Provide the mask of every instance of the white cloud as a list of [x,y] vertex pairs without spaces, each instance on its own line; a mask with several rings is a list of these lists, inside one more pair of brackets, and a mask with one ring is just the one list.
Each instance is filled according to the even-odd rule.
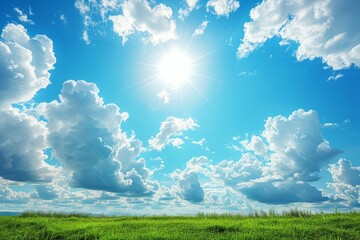
[[193,34],[193,36],[198,36],[203,35],[206,28],[209,22],[210,21],[204,20],[195,30]]
[[188,161],[186,165],[186,168],[182,171],[178,169],[174,171],[171,176],[175,182],[176,180],[176,185],[172,189],[173,192],[182,199],[194,203],[204,202],[204,191],[200,184],[198,180],[198,174],[203,171],[203,166],[207,164],[208,160],[206,157],[202,156],[201,157],[195,158],[195,157]]
[[238,184],[242,183],[246,183],[252,180],[257,179],[262,177],[264,165],[261,161],[259,161],[253,154],[247,153],[242,155],[242,157],[237,161],[225,160],[216,165],[212,166],[213,173],[214,177],[222,180],[227,185],[232,187],[236,189]]
[[64,82],[60,97],[60,102],[54,101],[48,104],[44,103],[39,106],[39,111],[46,117],[48,130],[49,131],[48,140],[53,150],[54,157],[63,164],[65,169],[71,173],[71,186],[89,189],[116,192],[123,195],[136,196],[151,195],[156,187],[157,189],[157,184],[148,179],[150,170],[145,167],[145,161],[143,158],[136,160],[142,151],[142,143],[133,136],[129,137],[121,131],[120,124],[128,118],[128,113],[120,113],[119,108],[114,104],[104,104],[102,98],[98,96],[99,90],[95,84],[82,81],[69,81]]
[[350,161],[345,159],[341,159],[336,163],[338,164],[331,164],[328,170],[331,174],[334,181],[337,182],[348,184],[353,186],[360,185],[360,167],[354,167]]
[[186,0],[186,7],[184,8],[180,8],[178,12],[179,16],[180,19],[183,20],[196,8],[199,1],[200,0]]
[[337,75],[330,76],[327,80],[328,81],[335,81],[343,77],[345,75],[341,74],[337,74]]
[[24,102],[28,101],[33,98],[36,93],[41,89],[46,87],[50,82],[50,71],[55,63],[56,59],[53,50],[53,44],[51,39],[44,35],[37,35],[32,38],[29,37],[25,29],[22,25],[8,24],[3,30],[1,35],[0,44],[0,71],[2,78],[0,85],[0,107],[4,108],[8,107],[12,104]]
[[328,187],[334,190],[336,192],[333,196],[334,200],[339,203],[343,206],[349,206],[360,207],[360,167],[352,166],[351,161],[344,159],[340,159],[337,163],[328,165],[330,166],[328,170],[331,174],[334,182],[328,183]]
[[16,204],[16,205],[20,204],[24,204],[28,203],[30,198],[30,194],[29,193],[21,192],[14,191],[14,190],[0,182],[0,203],[5,204]]
[[244,194],[250,199],[269,204],[282,204],[294,202],[315,202],[328,200],[328,197],[323,197],[323,193],[308,183],[319,180],[319,175],[320,169],[328,163],[328,162],[341,151],[331,148],[329,142],[321,136],[321,131],[322,126],[319,122],[318,114],[312,110],[306,112],[301,109],[295,111],[288,117],[281,116],[269,117],[265,124],[265,129],[262,133],[262,138],[258,136],[253,136],[251,141],[243,141],[244,149],[256,153],[262,158],[259,158],[251,153],[245,153],[239,161],[223,161],[217,165],[211,167],[213,171],[213,176],[218,179],[223,180],[225,184]]
[[90,43],[89,31],[93,28],[99,25],[108,21],[108,17],[109,13],[116,11],[120,8],[120,1],[116,0],[76,0],[74,5],[79,12],[83,19],[84,28],[83,33],[82,39],[88,44]]
[[114,32],[118,34],[122,39],[122,43],[125,44],[129,36],[138,32],[146,33],[150,36],[146,39],[151,41],[155,45],[176,38],[176,26],[175,21],[171,19],[172,15],[172,9],[168,7],[161,3],[151,8],[147,0],[128,0],[121,4],[122,14],[108,17],[113,23],[113,28]]
[[253,137],[252,135],[251,141],[245,140],[241,141],[242,146],[248,151],[252,151],[257,155],[261,156],[265,156],[267,154],[268,150],[268,146],[266,145],[261,137],[254,135]]
[[324,123],[323,126],[325,128],[332,128],[339,127],[339,124],[337,123]]
[[151,138],[148,142],[151,148],[160,151],[165,148],[165,146],[170,144],[176,147],[178,147],[182,145],[183,144],[183,140],[178,137],[182,135],[184,131],[193,130],[198,127],[198,125],[192,118],[184,119],[173,117],[169,117],[165,120],[167,121],[162,122],[160,127],[160,131],[156,136]]
[[47,130],[42,122],[39,122],[33,117],[21,112],[17,109],[7,109],[5,110],[0,110],[0,176],[6,179],[15,181],[42,182],[51,181],[54,168],[45,163],[47,157],[44,153],[44,150],[48,147],[46,143],[46,138]]
[[262,134],[269,144],[269,150],[273,152],[270,157],[271,160],[269,164],[271,171],[273,171],[284,177],[292,177],[295,179],[302,181],[314,181],[319,179],[318,173],[321,167],[328,163],[331,159],[341,152],[341,151],[331,148],[328,141],[321,136],[321,125],[317,114],[315,111],[311,110],[307,112],[301,109],[293,112],[288,118],[281,116],[277,116],[272,118],[268,118],[265,125],[265,129]]
[[[18,19],[23,23],[35,24],[34,23],[34,22],[28,18],[28,17],[24,12],[19,9],[20,8],[15,7],[14,10],[18,15]],[[33,15],[32,11],[31,13],[31,8],[28,10],[30,10],[29,15]]]
[[157,94],[158,98],[165,104],[169,103],[170,99],[170,93],[165,90],[163,90]]
[[90,40],[88,35],[88,31],[86,30],[85,30],[84,29],[82,38],[87,45],[90,44]]
[[197,141],[192,141],[192,143],[196,145],[203,146],[206,144],[206,140],[207,139],[203,138]]
[[64,14],[61,14],[59,18],[64,24],[67,24],[67,20]]
[[240,7],[240,3],[236,0],[209,0],[206,5],[207,11],[212,13],[218,16],[224,16],[228,17],[230,13],[234,12]]
[[349,0],[340,1],[332,0],[313,1],[309,0],[298,1],[276,0],[265,0],[250,11],[251,22],[245,23],[244,28],[245,32],[243,42],[238,49],[238,57],[241,58],[247,57],[254,49],[260,46],[268,40],[276,36],[280,37],[283,41],[281,42],[293,41],[299,44],[296,54],[297,59],[300,61],[307,59],[321,58],[323,62],[335,70],[347,68],[353,64],[358,67],[360,66],[360,37],[355,22],[359,22],[360,18],[358,13],[360,9],[360,2]]
[[52,41],[44,35],[36,35],[33,39],[28,36],[24,27],[20,25],[9,24],[2,30],[0,45],[0,74],[2,77],[0,84],[0,176],[4,178],[16,181],[39,182],[43,182],[50,181],[54,168],[45,163],[47,157],[44,153],[45,149],[48,148],[46,141],[47,130],[43,123],[13,107],[12,104],[21,103],[31,100],[40,89],[44,88],[50,83],[49,79],[50,75],[49,70],[52,69],[56,59],[53,52]]

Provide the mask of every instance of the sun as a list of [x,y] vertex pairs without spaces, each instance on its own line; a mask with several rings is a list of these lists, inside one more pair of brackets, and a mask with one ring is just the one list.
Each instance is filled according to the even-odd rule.
[[168,86],[176,88],[181,87],[185,83],[189,82],[192,74],[192,61],[190,57],[184,52],[180,51],[177,49],[172,49],[169,52],[164,54],[157,67],[157,74],[160,80],[161,80]]

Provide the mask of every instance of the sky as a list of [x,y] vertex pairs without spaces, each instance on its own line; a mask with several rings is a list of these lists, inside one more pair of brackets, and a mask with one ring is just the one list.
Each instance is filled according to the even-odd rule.
[[234,0],[187,0],[175,1],[145,0],[73,0],[69,1],[1,0],[0,7],[0,212],[36,210],[74,212],[115,215],[194,214],[199,212],[224,213],[248,213],[258,210],[274,209],[280,211],[297,208],[313,211],[347,211],[360,209],[360,34],[358,26],[360,2],[351,0],[270,0],[256,1]]

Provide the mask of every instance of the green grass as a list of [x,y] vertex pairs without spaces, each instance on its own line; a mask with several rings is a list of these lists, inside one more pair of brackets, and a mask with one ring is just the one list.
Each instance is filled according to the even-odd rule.
[[286,213],[278,214],[273,211],[267,212],[255,212],[249,216],[231,215],[201,214],[192,217],[178,216],[128,217],[107,217],[103,216],[95,217],[86,214],[70,213],[56,213],[28,212],[16,217],[0,217],[0,239],[95,239],[184,239],[188,240],[195,239],[318,239],[342,239],[347,240],[360,239],[360,214],[355,212],[351,213],[315,214],[294,209]]

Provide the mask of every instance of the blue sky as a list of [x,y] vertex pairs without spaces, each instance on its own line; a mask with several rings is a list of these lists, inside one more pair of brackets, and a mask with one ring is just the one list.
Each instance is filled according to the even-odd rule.
[[268,0],[262,1],[215,0],[154,1],[142,0],[81,0],[58,2],[4,0],[0,7],[0,211],[46,210],[77,211],[111,214],[162,214],[170,211],[174,214],[189,214],[199,212],[250,212],[256,209],[286,209],[296,207],[317,211],[348,210],[358,209],[360,202],[360,33],[357,27],[360,4],[353,1]]

